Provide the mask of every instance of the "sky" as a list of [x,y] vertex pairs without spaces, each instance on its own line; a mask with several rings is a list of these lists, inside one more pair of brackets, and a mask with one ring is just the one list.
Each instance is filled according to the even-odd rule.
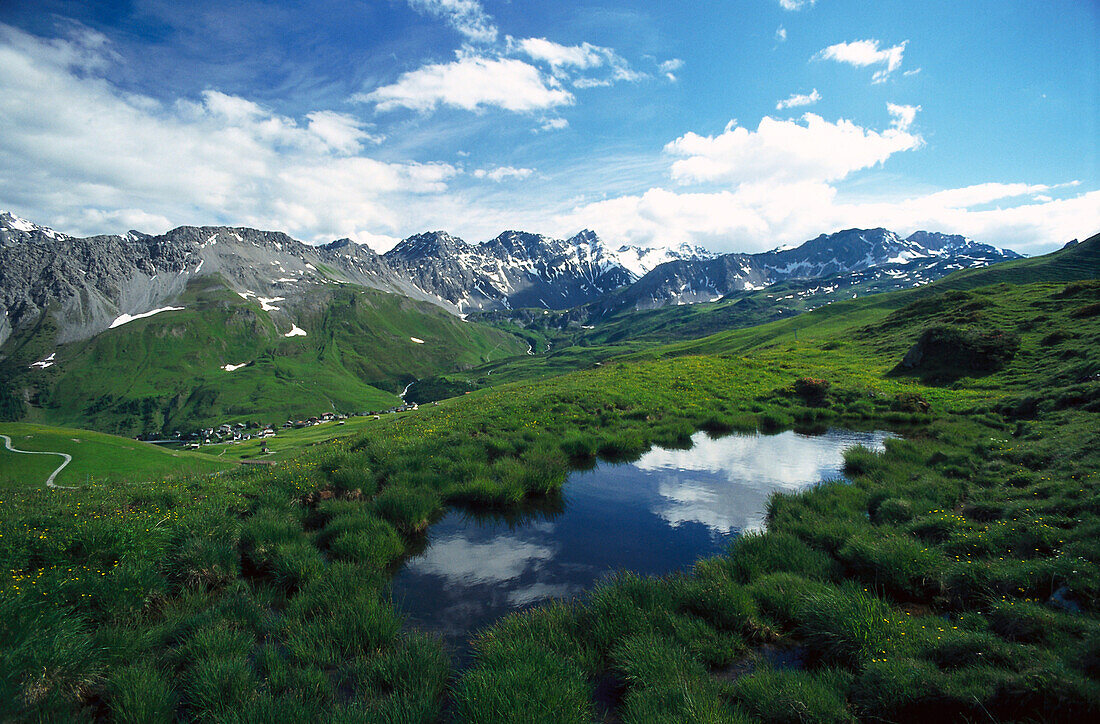
[[383,252],[408,235],[439,228],[475,243],[516,228],[563,238],[590,227],[608,242],[654,247],[694,243],[718,252],[760,251],[852,227],[943,231],[1036,255],[1100,232],[1100,4],[1094,0],[861,1],[847,0],[239,0],[0,0],[0,208],[74,236],[219,224],[281,230],[310,243],[349,237]]

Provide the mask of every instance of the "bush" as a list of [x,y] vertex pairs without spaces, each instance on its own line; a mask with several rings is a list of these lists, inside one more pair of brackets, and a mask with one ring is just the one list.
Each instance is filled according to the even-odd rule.
[[997,330],[984,330],[939,325],[927,328],[891,373],[896,374],[919,373],[927,384],[948,382],[963,376],[978,374],[988,374],[1000,369],[1015,356],[1020,344],[1019,336],[1014,333]]
[[795,381],[791,389],[794,395],[803,400],[808,406],[815,407],[821,407],[826,405],[829,391],[831,383],[822,379],[817,379],[810,377],[801,377]]

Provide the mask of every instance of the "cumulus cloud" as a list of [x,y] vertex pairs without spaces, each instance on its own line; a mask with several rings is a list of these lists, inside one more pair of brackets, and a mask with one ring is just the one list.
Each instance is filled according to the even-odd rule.
[[892,126],[903,132],[907,131],[914,121],[917,112],[921,111],[921,106],[903,105],[888,103],[888,111],[893,118],[892,122]]
[[478,0],[408,0],[410,7],[420,13],[444,20],[471,42],[492,43],[497,39],[498,30]]
[[847,228],[885,227],[905,235],[921,229],[963,234],[977,240],[1031,254],[1054,250],[1072,238],[1086,238],[1100,229],[1100,191],[1086,192],[1070,198],[1043,201],[1041,193],[1017,203],[981,208],[993,202],[1021,196],[1011,190],[1028,184],[993,184],[880,200],[846,201],[830,183],[790,183],[743,184],[736,189],[704,193],[682,193],[655,187],[641,194],[624,196],[581,205],[555,218],[562,229],[595,228],[604,238],[646,246],[672,246],[685,241],[706,246],[715,251],[764,251],[780,244],[799,243],[823,233]]
[[682,184],[705,182],[739,183],[829,181],[841,179],[855,171],[880,164],[895,153],[917,149],[923,142],[921,137],[895,127],[880,132],[864,128],[844,119],[830,122],[815,114],[806,113],[800,121],[763,118],[754,132],[732,123],[718,136],[703,136],[689,132],[665,146],[666,153],[679,157],[671,166],[672,178]]
[[775,33],[775,38],[777,42],[782,42],[786,41],[787,37],[787,31],[784,26],[780,25],[777,29]]
[[1074,237],[1084,238],[1100,230],[1100,190],[1065,198],[1056,197],[1080,184],[987,183],[926,193],[854,200],[845,198],[835,185],[852,174],[885,163],[893,154],[920,148],[923,139],[909,130],[920,107],[890,104],[892,127],[877,132],[843,120],[833,123],[808,113],[800,122],[764,118],[754,132],[731,123],[722,134],[710,137],[689,133],[668,144],[664,150],[675,159],[670,166],[671,177],[682,184],[704,182],[721,187],[699,193],[655,187],[644,192],[580,204],[554,218],[561,229],[596,228],[605,238],[651,247],[672,246],[686,241],[719,251],[763,251],[779,244],[799,243],[824,232],[848,228],[886,227],[905,235],[921,229],[961,234],[1026,253],[1048,252]]
[[811,7],[815,4],[816,0],[778,0],[780,5],[784,10],[793,11],[801,10],[806,7]]
[[866,39],[849,42],[844,42],[832,45],[822,50],[814,58],[821,60],[830,60],[858,67],[881,66],[872,76],[872,83],[881,83],[888,79],[890,75],[900,67],[908,40],[894,46],[880,49],[880,41],[876,39]]
[[113,61],[109,50],[81,35],[63,39],[42,39],[0,24],[0,116],[6,120],[0,139],[0,201],[71,233],[103,233],[133,227],[156,232],[181,223],[225,222],[281,229],[311,241],[337,237],[384,238],[404,230],[404,219],[396,212],[412,197],[442,194],[458,170],[441,163],[387,163],[360,155],[365,144],[378,140],[358,118],[328,110],[316,110],[300,120],[276,114],[251,100],[211,90],[196,98],[164,103],[149,97],[122,92],[102,77]]
[[465,55],[450,63],[430,64],[403,74],[392,84],[380,87],[370,92],[354,96],[354,100],[374,103],[377,110],[382,111],[404,108],[425,112],[442,105],[473,111],[494,107],[515,112],[530,112],[574,103],[574,98],[555,78],[545,76],[536,67],[518,59]]
[[793,94],[786,99],[779,101],[776,106],[776,110],[782,110],[795,107],[801,107],[815,104],[821,100],[821,96],[815,87],[810,94]]
[[489,169],[476,169],[473,173],[473,177],[481,179],[488,179],[497,183],[510,179],[523,179],[532,175],[535,170],[528,168],[519,168],[507,166],[502,166]]

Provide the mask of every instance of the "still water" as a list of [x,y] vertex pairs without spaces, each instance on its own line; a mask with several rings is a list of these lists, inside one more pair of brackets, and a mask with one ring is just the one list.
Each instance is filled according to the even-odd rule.
[[576,596],[613,571],[628,570],[643,574],[662,574],[689,567],[698,559],[719,553],[738,532],[762,528],[767,500],[773,492],[797,490],[841,475],[844,450],[859,444],[880,451],[890,433],[834,430],[812,436],[789,431],[774,435],[732,435],[715,439],[698,432],[689,450],[653,449],[631,464],[600,463],[591,470],[570,474],[560,501],[509,518],[452,511],[429,529],[425,551],[408,560],[393,580],[393,598],[411,626],[441,634],[452,649],[463,653],[468,636],[512,611],[554,598]]

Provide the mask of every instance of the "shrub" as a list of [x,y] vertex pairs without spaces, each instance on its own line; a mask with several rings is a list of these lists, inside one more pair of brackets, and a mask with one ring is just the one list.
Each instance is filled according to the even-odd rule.
[[1021,342],[1015,333],[996,330],[984,330],[938,325],[926,329],[893,370],[892,374],[920,373],[926,382],[935,383],[947,382],[966,375],[987,374],[999,370],[1015,356]]
[[801,377],[794,382],[791,389],[794,395],[803,400],[808,406],[815,407],[820,407],[826,405],[829,391],[831,383],[826,380],[809,377]]

